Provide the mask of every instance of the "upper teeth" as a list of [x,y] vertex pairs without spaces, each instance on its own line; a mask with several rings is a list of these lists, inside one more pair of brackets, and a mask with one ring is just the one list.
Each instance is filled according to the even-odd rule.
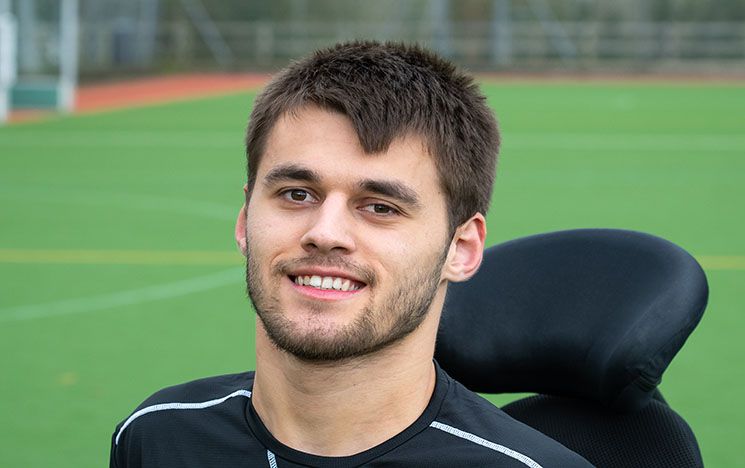
[[294,282],[299,285],[309,286],[321,289],[331,289],[345,291],[351,291],[358,290],[360,286],[348,279],[327,276],[323,277],[316,275],[311,276],[296,276]]

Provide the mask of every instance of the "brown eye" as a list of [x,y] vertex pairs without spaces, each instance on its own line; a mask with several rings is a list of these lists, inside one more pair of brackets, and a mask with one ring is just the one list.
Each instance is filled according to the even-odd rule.
[[380,203],[372,203],[361,208],[364,210],[376,215],[385,216],[392,216],[400,213],[397,209],[393,207],[386,204]]
[[303,204],[314,203],[318,201],[313,194],[307,190],[296,188],[292,188],[281,191],[279,195],[285,200],[297,204]]
[[308,194],[305,190],[294,189],[289,192],[289,197],[294,201],[304,201],[308,198]]
[[381,204],[374,204],[373,207],[373,211],[377,214],[388,214],[392,212],[394,210],[388,206]]

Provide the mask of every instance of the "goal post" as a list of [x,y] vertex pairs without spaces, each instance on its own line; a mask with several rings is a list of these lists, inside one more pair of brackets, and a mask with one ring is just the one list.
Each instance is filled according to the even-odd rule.
[[[5,122],[9,115],[11,104],[11,91],[16,79],[17,70],[16,66],[17,62],[17,26],[14,18],[10,11],[9,4],[0,0],[0,123]],[[3,8],[6,4],[8,8]]]
[[53,0],[42,2],[34,0],[23,0],[19,2],[0,0],[0,16],[5,17],[0,28],[0,46],[6,50],[0,51],[0,89],[1,99],[0,117],[8,115],[11,110],[37,109],[71,113],[74,108],[78,74],[79,0]]
[[78,0],[61,0],[60,13],[60,28],[59,73],[58,96],[57,109],[63,112],[70,112],[74,110],[75,94],[75,90],[77,85],[78,63],[78,48],[79,26]]

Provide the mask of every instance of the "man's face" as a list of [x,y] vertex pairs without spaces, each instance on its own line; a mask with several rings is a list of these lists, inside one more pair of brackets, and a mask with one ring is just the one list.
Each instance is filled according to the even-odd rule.
[[325,361],[364,355],[392,344],[410,334],[426,317],[438,289],[445,287],[442,270],[449,244],[446,202],[439,183],[436,168],[420,138],[410,137],[395,140],[385,153],[370,155],[364,152],[350,123],[344,116],[314,107],[307,107],[281,118],[270,133],[248,204],[246,234],[248,246],[247,279],[249,293],[268,337],[279,347],[304,360]]

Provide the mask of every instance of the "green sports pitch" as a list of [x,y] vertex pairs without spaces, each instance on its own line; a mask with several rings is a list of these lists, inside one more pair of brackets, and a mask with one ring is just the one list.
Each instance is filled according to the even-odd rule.
[[[98,467],[107,465],[111,431],[143,398],[161,387],[205,376],[253,369],[254,317],[244,293],[242,258],[233,246],[233,223],[242,200],[245,166],[242,141],[253,94],[247,93],[95,114],[71,116],[0,128],[0,447],[0,466]],[[672,240],[696,256],[707,271],[711,292],[709,307],[701,323],[666,373],[661,388],[669,403],[693,426],[708,466],[745,466],[742,453],[745,381],[745,298],[745,86],[725,83],[641,82],[484,82],[483,87],[500,120],[504,142],[489,220],[489,244],[539,232],[582,227],[612,227],[645,231]]]

